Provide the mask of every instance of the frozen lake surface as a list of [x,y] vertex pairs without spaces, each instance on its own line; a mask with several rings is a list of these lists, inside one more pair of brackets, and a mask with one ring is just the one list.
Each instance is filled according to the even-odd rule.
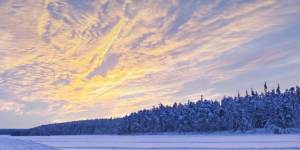
[[35,137],[12,137],[24,140],[28,140],[45,145],[51,146],[61,150],[129,150],[148,150],[150,149],[161,150],[228,150],[232,149],[237,150],[237,149],[248,150],[252,149],[257,150],[300,150],[300,134],[275,135],[267,134],[242,134],[234,135],[230,134],[226,135],[213,135],[207,134],[209,135],[133,135],[129,136],[107,135],[83,136],[53,136]]
[[57,150],[57,149],[44,145],[40,144],[27,140],[19,140],[12,137],[2,136],[0,136],[0,150]]

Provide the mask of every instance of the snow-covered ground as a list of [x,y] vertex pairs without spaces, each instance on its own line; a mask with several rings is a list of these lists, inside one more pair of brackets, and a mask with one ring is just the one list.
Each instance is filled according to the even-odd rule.
[[207,135],[135,135],[129,136],[107,135],[85,136],[56,136],[34,137],[12,137],[24,140],[31,140],[34,142],[44,144],[50,146],[55,147],[61,150],[114,150],[118,149],[135,150],[146,150],[150,149],[163,150],[187,150],[185,149],[194,150],[229,150],[231,149],[238,150],[236,149],[247,150],[253,149],[258,150],[300,150],[300,134],[273,135],[271,134],[235,134],[213,135],[209,134]]
[[11,137],[4,136],[0,136],[0,150],[57,150],[57,149],[47,146],[40,144],[27,140],[21,140],[15,139]]

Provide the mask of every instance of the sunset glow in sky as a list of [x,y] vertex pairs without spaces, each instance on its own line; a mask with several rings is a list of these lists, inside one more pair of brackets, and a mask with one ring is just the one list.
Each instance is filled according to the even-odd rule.
[[280,82],[283,88],[300,84],[300,0],[294,0],[222,0],[127,0],[0,0],[0,116],[1,120],[0,128],[25,128],[47,123],[93,118],[114,117],[123,116],[129,113],[161,103],[168,104],[175,102],[185,102],[199,99],[201,94],[210,99],[219,99],[226,95],[236,95],[237,91],[243,92],[247,89],[253,88],[260,90],[265,81],[269,82],[271,87],[275,87]]

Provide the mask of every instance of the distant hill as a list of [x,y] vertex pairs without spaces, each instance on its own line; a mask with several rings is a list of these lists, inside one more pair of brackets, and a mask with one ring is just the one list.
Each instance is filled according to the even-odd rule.
[[0,134],[21,135],[79,135],[102,134],[126,134],[149,133],[174,132],[195,132],[232,131],[245,131],[260,128],[268,129],[275,133],[285,133],[287,128],[300,128],[300,86],[292,87],[282,92],[279,85],[278,85],[277,89],[269,90],[266,84],[264,86],[265,92],[259,94],[259,93],[251,89],[250,93],[246,92],[246,96],[226,97],[219,101],[215,101],[202,99],[196,102],[188,102],[185,104],[175,103],[171,106],[160,105],[151,109],[138,111],[122,118],[110,119],[101,119],[78,121],[45,125],[25,130],[0,130]]
[[10,135],[18,133],[22,134],[20,133],[25,134],[22,132],[26,132],[29,130],[27,129],[0,129],[0,135]]

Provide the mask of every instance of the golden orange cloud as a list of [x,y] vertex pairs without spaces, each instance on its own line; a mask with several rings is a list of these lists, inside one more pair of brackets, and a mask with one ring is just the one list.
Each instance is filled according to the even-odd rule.
[[[285,17],[299,11],[299,6],[283,1],[260,1],[245,3],[230,2],[222,9],[220,1],[212,1],[207,4],[202,4],[202,1],[188,1],[184,2],[163,0],[159,1],[103,1],[65,0],[61,1],[48,0],[42,1],[6,2],[0,5],[0,16],[2,21],[0,31],[0,74],[1,88],[5,88],[9,91],[9,95],[15,95],[18,101],[33,102],[42,100],[52,102],[48,105],[54,105],[61,100],[65,102],[58,110],[54,120],[62,120],[66,115],[85,112],[91,110],[100,105],[104,108],[110,107],[109,114],[113,116],[120,116],[139,109],[162,103],[168,103],[189,97],[199,97],[198,93],[194,93],[189,96],[174,96],[181,90],[185,83],[202,78],[209,78],[214,82],[231,78],[243,70],[237,71],[233,74],[225,74],[219,69],[223,64],[204,64],[208,61],[211,61],[235,48],[239,47],[273,30],[287,21]],[[220,96],[209,89],[201,91],[209,97],[214,98]],[[117,55],[112,66],[104,66],[105,62],[113,62],[109,59],[111,55]],[[6,103],[8,109],[15,105],[11,103]],[[0,108],[5,106],[0,104]]]

